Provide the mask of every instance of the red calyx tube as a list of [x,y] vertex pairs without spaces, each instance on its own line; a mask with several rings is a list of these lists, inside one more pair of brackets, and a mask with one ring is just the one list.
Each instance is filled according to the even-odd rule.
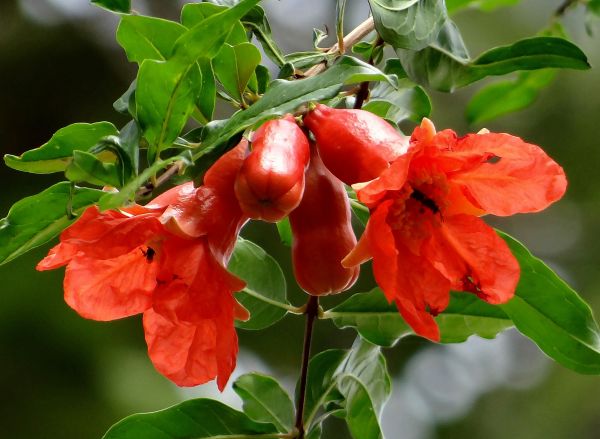
[[351,224],[351,212],[348,198],[343,183],[326,168],[318,154],[317,148],[313,146],[309,166],[307,171],[304,195],[301,204],[289,215],[293,236],[292,253],[294,273],[298,284],[309,294],[318,296],[338,293],[351,287],[357,280],[360,270],[356,267],[346,268],[341,265],[341,260],[353,249],[357,242]]
[[402,135],[383,119],[365,110],[335,109],[318,103],[314,110],[310,111],[304,118],[304,123],[314,135],[318,146],[320,155],[327,168],[338,178],[348,185],[369,181],[377,177],[388,167],[390,162],[408,151],[409,138]]
[[283,118],[269,121],[262,125],[255,133],[251,144],[252,150],[244,162],[235,182],[235,192],[243,212],[252,219],[258,219],[271,222],[275,222],[287,216],[300,202],[304,189],[304,173],[309,160],[310,150],[307,138],[295,121],[292,115],[288,114]]

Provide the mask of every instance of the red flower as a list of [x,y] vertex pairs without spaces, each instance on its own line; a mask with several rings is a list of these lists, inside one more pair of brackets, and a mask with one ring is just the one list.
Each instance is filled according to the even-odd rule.
[[111,320],[142,313],[149,355],[157,370],[179,385],[194,386],[216,378],[220,389],[224,387],[234,367],[238,348],[233,318],[247,319],[248,313],[233,299],[233,292],[241,290],[245,284],[224,268],[231,254],[239,230],[245,220],[233,193],[233,183],[245,153],[236,148],[223,157],[206,173],[204,186],[195,189],[191,183],[179,186],[158,197],[147,206],[135,206],[118,211],[101,212],[95,207],[88,208],[77,222],[61,234],[60,241],[38,265],[38,270],[48,270],[67,265],[64,283],[65,301],[83,317],[98,320]]
[[375,278],[390,301],[395,301],[403,317],[416,333],[435,341],[441,337],[433,316],[447,308],[450,289],[473,292],[487,302],[495,304],[506,302],[513,296],[520,274],[519,265],[504,241],[477,216],[487,213],[502,216],[542,210],[564,194],[567,183],[563,170],[538,147],[508,134],[480,133],[458,138],[452,130],[445,130],[436,134],[432,123],[426,119],[413,133],[408,153],[398,158],[376,180],[355,186],[359,199],[371,208],[371,217],[364,233],[356,248],[342,261],[345,266],[354,266],[372,258]]

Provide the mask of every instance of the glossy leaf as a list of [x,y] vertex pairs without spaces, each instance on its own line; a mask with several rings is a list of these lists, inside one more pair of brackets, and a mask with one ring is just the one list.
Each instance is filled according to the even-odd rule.
[[472,8],[476,8],[488,12],[501,7],[511,6],[516,4],[520,2],[520,0],[446,0],[446,5],[448,13],[452,14],[457,12],[467,7]]
[[466,116],[469,123],[475,124],[485,122],[526,108],[535,102],[541,91],[551,83],[556,76],[557,71],[553,70],[543,69],[543,70],[527,72],[521,72],[516,79],[498,82],[487,85],[480,90],[473,96],[466,109]]
[[286,296],[286,284],[284,275],[278,263],[260,247],[250,241],[239,238],[228,266],[230,271],[245,281],[247,285],[246,289],[235,295],[237,300],[250,311],[250,319],[246,322],[236,321],[236,325],[242,329],[257,330],[271,326],[285,316],[287,312],[285,308],[290,306]]
[[280,433],[287,433],[293,430],[294,422],[294,406],[290,397],[277,381],[271,377],[254,372],[243,375],[236,380],[233,384],[233,389],[240,397],[243,401],[243,411],[254,421],[273,424]]
[[[305,428],[310,432],[314,429],[318,429],[325,416],[332,414],[345,418],[352,436],[356,439],[378,439],[383,437],[379,424],[379,420],[383,408],[391,392],[391,383],[385,360],[378,347],[359,338],[350,350],[328,350],[317,355],[310,361],[307,388]],[[320,417],[316,416],[322,408],[324,412]]]
[[135,93],[137,82],[135,79],[130,85],[126,91],[113,103],[113,108],[118,112],[124,114],[128,114],[136,118],[135,109]]
[[309,101],[325,100],[334,97],[345,84],[352,84],[367,81],[390,81],[389,77],[376,68],[354,58],[348,57],[343,57],[340,61],[320,75],[296,81],[278,80],[273,81],[263,98],[244,111],[239,111],[226,121],[214,121],[205,128],[207,132],[202,143],[202,148],[195,154],[195,158],[202,156],[219,145],[225,143],[237,133],[253,125],[272,117],[294,111],[301,105]]
[[442,91],[452,91],[489,76],[496,76],[524,70],[535,70],[545,68],[589,69],[586,56],[578,47],[566,40],[554,37],[534,37],[521,40],[511,45],[493,48],[473,60],[469,59],[466,49],[456,26],[449,19],[438,35],[437,41],[431,44],[425,49],[419,51],[399,50],[398,54],[403,66],[411,79],[417,82]]
[[117,40],[124,49],[127,55],[128,60],[132,62],[141,63],[146,59],[159,60],[165,60],[169,58],[172,52],[174,45],[178,38],[186,32],[186,28],[180,24],[175,22],[158,18],[136,15],[127,15],[122,17],[116,33]]
[[212,65],[210,60],[206,59],[202,59],[198,63],[201,73],[201,80],[202,82],[196,105],[202,115],[206,121],[212,121],[216,103],[216,82]]
[[141,132],[136,121],[132,120],[122,128],[118,139],[121,149],[128,155],[132,168],[132,174],[137,175],[139,167],[139,145],[141,138]]
[[[227,7],[209,3],[187,3],[182,9],[181,18],[181,22],[186,28],[191,28],[201,23],[205,19],[216,14],[227,10]],[[225,42],[231,45],[235,45],[248,42],[248,40],[245,29],[239,20],[234,23],[230,32],[226,38]]]
[[[214,60],[213,64],[216,76],[222,84],[227,92],[239,102],[243,101],[243,93],[253,75],[256,68],[260,63],[261,59],[260,51],[252,44],[248,43],[243,43],[235,46],[225,44],[221,49],[218,56]],[[256,77],[254,81],[256,84]]]
[[119,13],[129,13],[131,10],[131,0],[91,0],[91,3],[111,11]]
[[26,152],[19,156],[7,154],[4,158],[6,165],[14,169],[21,171],[42,174],[64,171],[72,160],[73,150],[87,151],[96,145],[104,136],[117,135],[118,131],[114,125],[108,122],[99,122],[94,124],[80,123],[72,124],[56,132],[48,142],[38,148]]
[[424,48],[434,41],[447,17],[444,0],[369,0],[375,23],[376,30],[383,40],[394,48],[403,49],[419,50]]
[[117,192],[112,192],[104,193],[98,204],[101,210],[115,209],[127,204],[135,199],[135,195],[139,188],[147,182],[151,177],[155,176],[158,172],[174,162],[180,161],[189,166],[191,162],[188,151],[180,155],[174,156],[164,160],[158,160],[130,181]]
[[234,25],[251,9],[261,0],[242,0],[237,5],[210,16],[191,28],[176,41],[173,52],[172,59],[184,64],[190,64],[195,62],[201,58],[214,58],[226,41]]
[[600,330],[588,305],[573,290],[539,259],[535,257],[520,243],[508,235],[501,233],[502,238],[506,241],[519,262],[521,269],[521,276],[515,297],[506,304],[499,306],[511,318],[518,330],[531,339],[550,357],[562,365],[580,373],[591,374],[600,374]]
[[319,51],[307,51],[303,52],[297,52],[291,53],[285,56],[285,62],[293,65],[297,69],[302,69],[307,68],[322,62],[329,62],[335,58],[335,54],[329,54],[325,52]]
[[[376,288],[370,292],[356,294],[341,304],[325,313],[324,318],[331,318],[335,325],[341,328],[353,327],[364,338],[372,343],[382,346],[389,347],[394,346],[400,339],[413,333],[410,327],[404,322],[395,305],[388,302],[380,289]],[[440,328],[442,343],[452,343],[463,342],[472,335],[477,335],[483,338],[493,338],[500,332],[512,326],[512,322],[502,310],[479,299],[475,296],[467,293],[452,293],[450,305],[444,312],[436,317],[436,321]]]
[[24,198],[13,205],[9,211],[7,217],[0,220],[0,265],[8,262],[32,249],[41,245],[52,239],[75,220],[75,215],[81,212],[88,206],[96,202],[105,193],[99,190],[74,186],[68,182],[61,182],[50,187],[39,194]]
[[67,168],[65,172],[66,177],[71,181],[78,183],[85,182],[100,186],[108,186],[119,187],[124,184],[117,167],[114,163],[104,163],[93,154],[83,151],[74,151],[73,156],[73,160]]
[[103,439],[220,439],[230,438],[237,439],[252,438],[252,435],[262,434],[265,439],[269,438],[269,433],[276,433],[274,426],[270,424],[258,423],[252,420],[245,414],[235,410],[217,401],[208,399],[195,399],[184,402],[161,411],[132,415],[115,424],[103,437]]
[[160,155],[161,151],[170,146],[180,134],[188,120],[200,95],[200,90],[202,86],[202,77],[197,63],[184,65],[176,62],[164,62],[146,59],[141,65],[138,73],[136,95],[136,112],[138,120],[148,144],[148,159],[152,164]]

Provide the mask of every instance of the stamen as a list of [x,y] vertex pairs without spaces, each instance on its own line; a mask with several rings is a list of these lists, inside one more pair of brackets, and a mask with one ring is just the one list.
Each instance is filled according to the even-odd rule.
[[440,210],[434,200],[426,196],[425,194],[418,190],[414,189],[410,196],[413,199],[419,202],[426,207],[431,210],[434,214],[439,212]]

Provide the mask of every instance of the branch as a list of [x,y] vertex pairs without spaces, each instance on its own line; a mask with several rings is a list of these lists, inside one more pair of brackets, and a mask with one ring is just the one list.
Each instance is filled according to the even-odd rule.
[[[345,51],[357,43],[374,30],[374,21],[373,17],[370,17],[360,24],[347,35],[343,39],[343,45]],[[320,63],[307,70],[304,74],[305,77],[309,77],[314,76],[324,71],[327,67],[326,63]],[[337,43],[325,52],[329,54],[337,53],[342,54]]]
[[185,163],[181,161],[177,161],[168,167],[166,171],[158,177],[154,183],[149,183],[140,188],[136,193],[136,198],[142,197],[151,193],[155,189],[165,183],[174,175],[181,171],[185,165]]
[[579,3],[579,0],[565,0],[556,10],[554,13],[555,18],[556,17],[560,17],[564,15],[568,9],[578,3]]

